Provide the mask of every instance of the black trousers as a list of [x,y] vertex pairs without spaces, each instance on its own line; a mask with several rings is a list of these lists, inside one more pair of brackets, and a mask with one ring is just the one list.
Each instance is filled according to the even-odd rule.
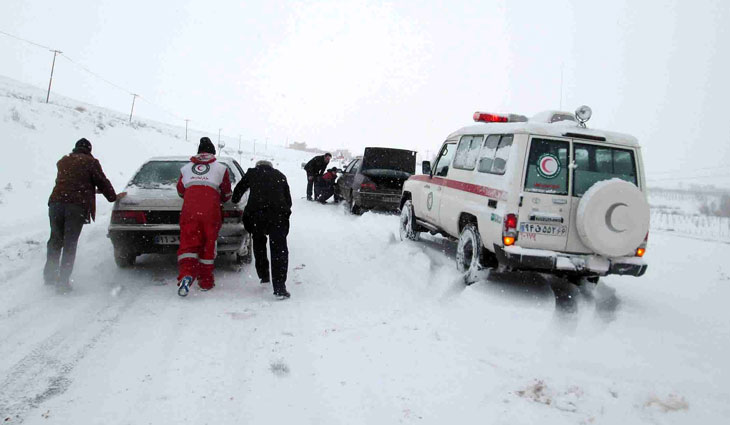
[[86,212],[83,206],[75,204],[54,203],[49,205],[49,214],[51,233],[47,246],[47,259],[44,271],[44,279],[46,283],[55,283],[68,284],[74,265],[79,237],[83,226],[86,222]]
[[312,176],[308,174],[307,177],[308,181],[307,184],[306,195],[307,199],[312,199],[312,195],[314,182],[314,176]]
[[[288,258],[289,254],[287,240],[290,225],[289,217],[261,217],[251,219],[247,227],[252,236],[255,265],[258,277],[263,281],[272,281],[274,292],[286,290],[286,283],[288,271]],[[271,257],[271,263],[270,265],[267,253],[267,242],[268,240]]]
[[335,196],[335,200],[337,203],[339,197],[336,195],[334,186],[321,186],[318,191],[317,190],[318,194],[316,200],[324,204],[330,197]]

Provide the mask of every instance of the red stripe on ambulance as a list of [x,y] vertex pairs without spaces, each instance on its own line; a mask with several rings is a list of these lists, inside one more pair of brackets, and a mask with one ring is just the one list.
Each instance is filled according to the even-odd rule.
[[454,189],[483,196],[494,199],[501,200],[506,200],[506,192],[485,186],[478,185],[439,177],[433,177],[426,175],[417,175],[410,177],[410,180],[420,181]]

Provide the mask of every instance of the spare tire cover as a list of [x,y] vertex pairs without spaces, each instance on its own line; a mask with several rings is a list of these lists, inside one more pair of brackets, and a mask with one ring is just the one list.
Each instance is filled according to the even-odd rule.
[[632,255],[644,240],[648,232],[650,219],[650,210],[644,194],[633,184],[619,179],[612,179],[595,183],[583,196],[578,206],[576,218],[576,226],[580,237],[584,244],[596,253],[610,257]]

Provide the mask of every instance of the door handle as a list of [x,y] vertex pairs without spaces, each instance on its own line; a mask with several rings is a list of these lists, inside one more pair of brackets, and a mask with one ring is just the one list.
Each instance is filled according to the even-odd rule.
[[424,185],[424,188],[429,189],[430,189],[430,185]]
[[562,205],[567,204],[567,200],[565,199],[553,198],[552,200],[553,204],[557,204]]

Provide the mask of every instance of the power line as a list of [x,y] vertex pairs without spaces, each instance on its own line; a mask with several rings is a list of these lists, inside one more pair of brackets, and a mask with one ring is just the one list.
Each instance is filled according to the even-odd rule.
[[17,40],[25,42],[40,48],[48,50],[55,50],[51,48],[34,42],[14,35],[1,30],[0,29],[0,34],[13,38]]
[[135,94],[134,93],[106,79],[100,75],[92,71],[83,65],[63,53],[59,54],[73,64],[91,75],[99,79],[125,93],[131,95]]
[[138,95],[138,98],[147,103],[157,108],[161,111],[179,120],[185,120],[181,116],[157,104],[152,102],[146,98]]
[[[49,82],[47,101],[50,95],[51,83],[53,79],[53,69],[55,66],[55,60],[56,56],[61,56],[75,66],[92,76],[121,91],[133,97],[132,108],[130,115],[130,121],[133,112],[135,99],[139,99],[157,108],[168,115],[179,120],[184,120],[181,116],[127,89],[107,79],[60,51],[4,31],[0,30],[0,34],[42,49],[48,50],[54,53],[51,75]],[[201,129],[201,131],[212,133],[209,129]],[[186,120],[186,128],[187,122],[191,120]]]

